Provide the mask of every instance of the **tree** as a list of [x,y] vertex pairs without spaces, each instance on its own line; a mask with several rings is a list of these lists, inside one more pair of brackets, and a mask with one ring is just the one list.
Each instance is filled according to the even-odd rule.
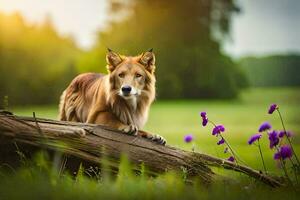
[[9,104],[17,105],[34,104],[41,104],[58,103],[59,96],[68,83],[76,74],[75,67],[77,59],[81,52],[76,46],[71,38],[59,36],[54,28],[49,17],[45,22],[40,25],[28,25],[19,14],[7,15],[0,13],[0,101],[1,103],[5,95],[9,97]]
[[93,67],[94,71],[104,71],[106,46],[125,54],[135,54],[146,50],[153,47],[157,58],[157,85],[159,98],[230,98],[235,97],[238,93],[239,89],[246,85],[246,80],[244,75],[235,63],[227,56],[222,53],[221,46],[222,42],[227,38],[230,32],[230,27],[231,15],[238,10],[235,4],[232,0],[216,0],[212,1],[194,0],[177,1],[145,0],[131,0],[124,3],[115,0],[111,2],[111,19],[107,29],[99,33],[98,43],[92,51],[97,57],[93,58],[98,61]]

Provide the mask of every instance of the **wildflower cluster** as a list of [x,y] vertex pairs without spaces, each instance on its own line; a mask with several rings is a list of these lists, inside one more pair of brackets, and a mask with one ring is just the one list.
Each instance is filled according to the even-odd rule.
[[[292,133],[286,130],[284,124],[279,108],[276,104],[271,104],[268,110],[268,114],[273,114],[276,110],[278,113],[282,124],[283,130],[279,131],[272,129],[272,125],[268,122],[262,123],[258,129],[258,132],[251,136],[248,141],[248,145],[255,145],[258,147],[264,169],[265,173],[267,173],[266,165],[265,164],[263,154],[261,148],[260,141],[264,136],[268,138],[269,143],[269,147],[271,150],[275,150],[274,154],[273,159],[279,161],[284,172],[288,180],[292,183],[289,178],[286,168],[286,160],[288,159],[292,163],[295,175],[297,181],[297,174],[296,170],[300,169],[300,165],[299,160],[293,148],[291,141]],[[211,134],[219,139],[216,144],[219,145],[225,145],[224,153],[230,153],[230,155],[227,159],[228,161],[237,163],[238,160],[243,162],[237,155],[223,135],[225,132],[225,128],[222,124],[217,125],[212,121],[208,119],[206,112],[201,112],[200,115],[202,119],[202,126],[206,127],[208,123],[212,124],[213,128]],[[189,143],[194,139],[193,135],[189,134],[184,137],[184,142]],[[285,144],[285,141],[288,141],[288,144]],[[295,161],[292,159],[295,158]]]
[[[257,133],[253,135],[249,138],[248,143],[250,145],[255,144],[258,146],[265,171],[266,173],[266,167],[265,165],[263,156],[259,142],[263,135],[263,132],[266,132],[269,142],[269,147],[271,150],[275,149],[275,153],[274,154],[273,159],[279,161],[283,170],[284,170],[285,174],[289,181],[289,179],[288,174],[286,168],[286,159],[290,160],[293,166],[293,168],[297,168],[292,160],[292,156],[294,155],[297,162],[297,166],[299,166],[299,162],[297,157],[293,149],[290,139],[292,135],[290,131],[286,131],[282,117],[278,107],[277,104],[273,104],[269,106],[268,114],[272,114],[276,111],[278,112],[282,124],[283,130],[279,131],[276,130],[272,130],[272,127],[270,123],[266,122],[262,123],[258,129],[258,133]],[[285,138],[289,143],[289,145],[284,144],[284,143]]]
[[[269,133],[270,147],[271,148],[276,147],[277,151],[274,155],[274,159],[278,160],[279,159],[286,160],[284,159],[291,158],[294,154],[297,164],[300,165],[299,160],[294,150],[290,139],[292,135],[292,133],[286,130],[281,113],[277,104],[272,104],[269,108],[268,112],[269,114],[273,114],[276,110],[279,115],[282,125],[283,130],[278,132],[278,131],[273,130],[273,131]],[[285,137],[289,144],[290,145],[287,145],[281,146],[281,139],[282,141]]]

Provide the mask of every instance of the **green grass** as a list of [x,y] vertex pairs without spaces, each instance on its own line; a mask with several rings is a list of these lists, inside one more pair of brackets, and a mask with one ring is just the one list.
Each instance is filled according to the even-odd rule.
[[[212,126],[202,127],[199,112],[206,111],[210,120],[225,126],[226,130],[224,135],[242,159],[250,166],[257,169],[262,169],[258,150],[256,146],[248,146],[247,141],[249,136],[255,133],[262,122],[269,121],[277,131],[282,128],[277,114],[268,115],[267,111],[270,104],[275,102],[279,105],[287,128],[293,132],[293,141],[297,154],[300,155],[300,102],[300,88],[277,88],[261,89],[258,88],[244,91],[238,100],[218,101],[214,100],[196,100],[156,101],[151,110],[148,122],[145,129],[151,132],[158,133],[167,139],[168,144],[189,150],[194,145],[196,151],[213,155],[226,159],[229,155],[223,153],[224,146],[216,146],[217,138],[211,135]],[[200,185],[185,185],[177,175],[167,174],[154,179],[119,174],[117,181],[95,181],[82,177],[75,181],[66,175],[62,178],[51,172],[45,173],[39,169],[30,169],[24,168],[12,176],[0,177],[0,199],[2,193],[8,195],[6,199],[20,198],[23,194],[24,199],[41,198],[44,193],[49,199],[68,199],[77,198],[81,199],[112,198],[119,198],[134,199],[141,198],[150,199],[163,197],[167,199],[201,198],[206,199],[228,198],[233,199],[263,199],[267,196],[273,199],[296,199],[298,194],[287,188],[272,190],[237,174],[236,184],[219,183],[207,188]],[[11,108],[15,114],[31,116],[34,110],[38,117],[42,117],[55,119],[57,115],[57,106],[35,106],[20,108]],[[267,135],[263,135],[262,141],[263,151],[268,171],[282,175],[273,158],[274,151],[269,149]],[[193,144],[186,144],[183,140],[184,135],[189,133],[193,134],[195,139]],[[19,193],[14,193],[11,188],[16,187],[21,188]],[[35,192],[28,194],[26,192],[34,189]]]
[[[247,143],[248,138],[253,134],[257,132],[259,126],[262,122],[267,121],[271,123],[274,129],[278,130],[282,129],[281,123],[277,114],[269,115],[267,112],[269,105],[274,102],[278,103],[288,130],[292,131],[295,137],[293,138],[298,154],[300,153],[300,139],[299,135],[300,129],[300,88],[280,89],[255,89],[244,91],[239,99],[232,101],[168,101],[155,103],[151,110],[150,117],[146,129],[155,132],[159,133],[165,137],[170,144],[187,149],[191,149],[191,144],[185,144],[183,140],[184,134],[192,133],[195,137],[195,146],[197,151],[214,155],[225,158],[229,156],[223,154],[223,147],[215,144],[219,140],[211,135],[212,126],[204,127],[201,126],[201,119],[199,115],[199,111],[206,111],[210,120],[218,124],[223,124],[226,128],[225,136],[233,147],[244,160],[248,164],[256,168],[262,167],[258,157],[258,149],[254,146],[249,146]],[[267,135],[264,135],[262,140],[263,151],[266,158],[268,169],[273,170],[277,169],[272,158],[273,151],[269,150]]]
[[84,170],[80,169],[77,177],[73,177],[66,174],[59,176],[57,172],[50,167],[52,165],[45,160],[40,158],[41,153],[35,157],[40,157],[39,159],[26,168],[19,170],[10,176],[0,174],[0,199],[31,199],[29,200],[38,199],[97,199],[162,199],[220,199],[265,199],[266,195],[273,200],[278,199],[297,199],[299,192],[295,192],[292,188],[281,188],[273,189],[257,182],[249,181],[249,179],[239,179],[234,182],[224,181],[215,182],[213,185],[209,186],[195,182],[194,184],[185,184],[180,175],[173,173],[168,173],[155,178],[150,179],[142,174],[138,177],[131,173],[129,164],[124,159],[121,163],[118,176],[113,180],[107,177],[100,180],[92,179],[82,175]]

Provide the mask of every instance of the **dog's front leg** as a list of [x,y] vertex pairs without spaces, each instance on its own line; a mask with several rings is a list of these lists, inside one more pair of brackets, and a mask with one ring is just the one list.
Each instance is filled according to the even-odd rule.
[[134,125],[127,125],[121,122],[115,115],[110,112],[104,111],[97,111],[90,113],[87,120],[87,123],[91,123],[96,124],[107,126],[114,128],[131,135],[137,135],[138,131],[138,128]]
[[159,144],[165,145],[166,144],[166,140],[161,136],[157,134],[152,134],[145,131],[139,130],[138,133],[139,136],[146,138],[155,142]]

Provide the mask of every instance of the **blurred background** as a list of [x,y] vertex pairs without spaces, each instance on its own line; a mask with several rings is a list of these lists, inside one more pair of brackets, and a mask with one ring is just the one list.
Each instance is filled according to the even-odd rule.
[[153,47],[157,57],[157,81],[158,99],[174,99],[191,98],[195,99],[212,98],[236,98],[242,89],[253,86],[257,87],[282,86],[300,86],[300,73],[298,53],[300,49],[300,42],[298,38],[300,31],[298,24],[300,4],[297,0],[282,1],[278,0],[255,1],[213,0],[166,1],[154,0],[81,0],[71,1],[45,0],[41,1],[33,0],[0,0],[0,88],[0,95],[2,100],[7,95],[11,105],[44,104],[56,104],[62,90],[76,74],[88,71],[101,72],[106,73],[105,64],[106,46],[124,55],[135,55]]
[[[173,145],[190,148],[190,144],[184,144],[182,139],[185,134],[190,133],[194,134],[198,150],[221,156],[223,150],[215,145],[216,139],[210,136],[210,129],[201,127],[200,111],[207,111],[209,118],[228,127],[228,136],[236,147],[240,150],[247,161],[257,162],[256,158],[247,154],[251,147],[247,146],[247,138],[256,131],[262,121],[271,121],[275,129],[281,129],[278,117],[266,115],[269,104],[278,103],[284,114],[288,129],[295,133],[294,142],[299,146],[299,138],[296,133],[300,131],[299,107],[300,97],[300,28],[299,24],[300,14],[300,2],[296,0],[187,0],[183,1],[157,0],[0,0],[0,107],[12,110],[17,114],[32,115],[33,110],[41,117],[56,118],[58,101],[61,93],[76,75],[87,71],[106,73],[105,62],[106,47],[108,47],[121,54],[135,55],[154,47],[157,63],[157,100],[152,108],[146,129],[162,134]],[[268,151],[271,157],[272,152]]]

